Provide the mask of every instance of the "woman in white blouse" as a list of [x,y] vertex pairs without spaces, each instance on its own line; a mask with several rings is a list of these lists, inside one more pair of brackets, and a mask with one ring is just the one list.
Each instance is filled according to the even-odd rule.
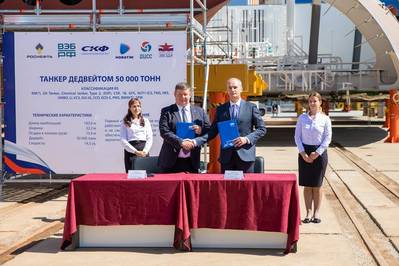
[[[327,149],[331,141],[332,134],[331,121],[329,117],[323,113],[321,108],[322,100],[321,95],[316,92],[312,92],[308,98],[308,112],[301,115],[298,118],[295,131],[295,142],[299,152],[298,161],[299,185],[304,187],[304,197],[306,209],[306,216],[302,223],[320,223],[321,221],[319,213],[322,196],[321,188],[325,174],[328,161]],[[312,213],[312,202],[314,207]]]
[[131,170],[131,158],[137,157],[143,157],[148,156],[150,150],[153,142],[153,135],[150,123],[148,119],[143,117],[141,107],[141,101],[137,98],[131,98],[128,103],[128,111],[123,120],[120,131],[121,141],[124,148],[124,156],[125,170],[127,173],[130,168]]

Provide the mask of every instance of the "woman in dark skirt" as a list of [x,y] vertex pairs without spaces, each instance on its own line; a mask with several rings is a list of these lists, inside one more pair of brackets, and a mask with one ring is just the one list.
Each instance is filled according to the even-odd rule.
[[131,170],[131,159],[137,156],[142,157],[148,156],[150,150],[153,142],[153,135],[150,123],[148,119],[143,117],[141,109],[141,101],[137,98],[132,98],[128,103],[128,111],[123,120],[120,131],[121,141],[124,148],[124,158],[125,168],[126,174],[130,168]]
[[[298,118],[295,131],[295,142],[299,151],[298,160],[299,185],[304,187],[304,197],[306,209],[306,218],[301,222],[306,223],[312,222],[315,223],[320,223],[321,221],[319,213],[322,196],[321,188],[325,174],[328,161],[327,149],[331,141],[332,134],[331,121],[329,117],[323,113],[321,107],[322,101],[321,94],[314,92],[308,96],[308,112],[301,115]],[[312,213],[312,202],[314,207]]]

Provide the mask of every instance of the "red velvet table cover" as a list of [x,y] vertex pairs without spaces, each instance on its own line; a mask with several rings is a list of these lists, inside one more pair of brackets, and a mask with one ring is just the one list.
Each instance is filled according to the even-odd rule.
[[297,183],[295,174],[245,174],[244,180],[225,180],[221,174],[196,174],[178,173],[176,174],[159,174],[146,179],[127,179],[127,174],[89,174],[73,180],[70,184],[65,220],[62,249],[64,249],[71,243],[72,235],[77,232],[78,225],[175,225],[174,247],[191,250],[190,237],[190,228],[238,229],[245,230],[280,232],[288,234],[286,252],[290,251],[299,238],[300,209]]

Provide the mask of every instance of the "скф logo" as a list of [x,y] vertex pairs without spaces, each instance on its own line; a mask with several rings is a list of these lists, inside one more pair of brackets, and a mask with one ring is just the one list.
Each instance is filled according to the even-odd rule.
[[82,51],[87,52],[105,52],[109,50],[109,47],[104,45],[102,46],[84,46],[82,47]]

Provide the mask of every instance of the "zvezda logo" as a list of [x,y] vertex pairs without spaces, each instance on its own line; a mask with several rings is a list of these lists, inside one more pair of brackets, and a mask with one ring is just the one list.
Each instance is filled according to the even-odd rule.
[[159,56],[162,57],[173,57],[173,52],[174,50],[173,45],[169,44],[165,42],[164,44],[159,45],[158,52],[159,50]]
[[119,47],[119,53],[122,54],[114,57],[117,59],[134,59],[134,56],[132,55],[124,55],[129,52],[130,48],[130,46],[126,44],[122,43],[121,43]]

